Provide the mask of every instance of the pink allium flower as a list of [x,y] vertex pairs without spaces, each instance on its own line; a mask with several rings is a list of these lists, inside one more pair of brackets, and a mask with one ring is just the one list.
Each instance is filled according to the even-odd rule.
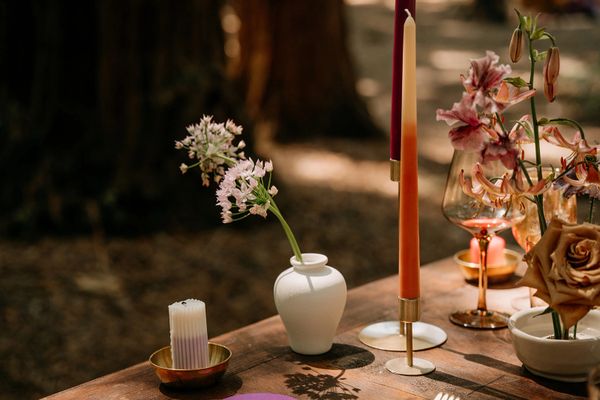
[[[244,153],[240,150],[246,147],[244,141],[239,141],[237,145],[233,144],[234,137],[242,133],[242,127],[235,125],[230,119],[224,124],[213,123],[211,116],[203,116],[200,123],[187,127],[188,135],[180,141],[175,141],[175,148],[187,150],[188,157],[193,160],[197,159],[196,163],[189,165],[182,163],[179,168],[183,174],[189,169],[197,166],[200,168],[203,184],[208,187],[211,179],[220,184],[216,192],[217,205],[221,207],[221,216],[223,223],[230,223],[252,214],[266,218],[269,211],[279,220],[291,246],[296,259],[302,262],[302,252],[292,231],[273,199],[279,190],[270,184],[270,175],[273,170],[272,162],[246,160]],[[269,180],[265,183],[264,178],[269,172]]]
[[241,160],[228,169],[220,183],[216,193],[217,197],[217,205],[222,208],[222,218],[224,223],[228,223],[240,218],[244,217],[246,213],[262,216],[266,218],[267,212],[270,208],[272,204],[272,197],[277,193],[277,189],[273,186],[267,188],[270,183],[265,184],[263,180],[267,172],[273,171],[272,161],[264,162],[259,160],[255,161],[249,159],[247,160]]

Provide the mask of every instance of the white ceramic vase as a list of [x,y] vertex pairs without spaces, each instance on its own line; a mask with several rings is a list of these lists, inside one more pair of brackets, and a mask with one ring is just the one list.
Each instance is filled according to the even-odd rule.
[[535,375],[566,382],[582,382],[586,380],[588,372],[595,366],[600,364],[600,310],[592,310],[578,323],[577,340],[561,340],[549,339],[553,334],[551,314],[539,315],[544,311],[545,307],[537,307],[516,312],[509,320],[508,326],[511,333],[513,345],[517,356],[528,370]]
[[345,306],[347,290],[345,280],[341,273],[334,268],[327,266],[328,259],[325,255],[313,253],[302,253],[303,263],[298,262],[295,257],[290,258],[291,267],[281,273],[276,280],[274,287],[274,297],[277,310],[281,317],[285,327],[291,349],[299,354],[312,355],[325,353],[331,349],[334,337]]

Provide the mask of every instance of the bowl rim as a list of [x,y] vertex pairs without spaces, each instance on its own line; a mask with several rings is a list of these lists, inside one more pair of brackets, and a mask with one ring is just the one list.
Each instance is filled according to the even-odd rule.
[[228,353],[227,357],[222,361],[216,364],[205,367],[204,368],[186,369],[171,368],[162,366],[155,363],[152,360],[155,355],[167,349],[170,349],[170,345],[163,346],[163,347],[155,351],[149,356],[148,360],[150,364],[154,367],[158,369],[172,371],[182,371],[186,372],[195,371],[199,371],[211,369],[222,365],[228,363],[232,356],[232,352],[227,346],[213,342],[209,341],[208,344],[210,348],[211,345],[225,349]]
[[[555,343],[558,345],[569,345],[569,343],[577,344],[600,341],[600,336],[589,338],[573,340],[559,340],[547,338],[541,338],[527,333],[516,327],[516,321],[525,316],[536,313],[541,313],[547,308],[542,306],[540,307],[535,307],[521,310],[511,315],[508,321],[508,328],[512,335],[531,341],[541,343]],[[588,312],[593,312],[600,315],[600,310],[593,309]]]
[[[464,249],[454,253],[453,258],[454,262],[460,266],[470,268],[479,269],[479,263],[475,263],[467,261],[460,259],[460,256],[470,251],[469,249]],[[517,251],[511,249],[505,248],[503,252],[507,255],[509,255],[515,258],[514,263],[515,269],[518,264],[521,259],[522,259],[523,255]],[[513,263],[507,263],[502,265],[488,265],[488,268],[496,268],[505,267],[513,265]]]

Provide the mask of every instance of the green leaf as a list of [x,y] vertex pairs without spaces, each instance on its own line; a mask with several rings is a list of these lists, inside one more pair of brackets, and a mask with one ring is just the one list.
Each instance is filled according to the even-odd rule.
[[527,16],[522,16],[522,25],[525,31],[531,34],[532,30],[532,22],[531,17]]
[[530,86],[529,85],[526,81],[519,77],[507,77],[509,78],[504,78],[504,81],[518,88],[526,87]]
[[517,120],[516,124],[520,125],[525,131],[527,135],[529,138],[533,138],[534,136],[534,135],[529,124],[524,122],[518,121]]
[[545,32],[545,28],[542,27],[534,31],[530,38],[533,40],[538,40],[542,38],[544,36]]
[[536,61],[541,61],[545,60],[545,59],[547,55],[547,51],[544,51],[540,52],[534,49],[534,56]]

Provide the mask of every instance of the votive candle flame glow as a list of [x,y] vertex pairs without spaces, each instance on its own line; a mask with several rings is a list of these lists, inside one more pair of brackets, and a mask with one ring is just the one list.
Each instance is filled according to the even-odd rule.
[[193,299],[189,299],[184,301],[174,303],[168,306],[169,314],[172,368],[177,369],[196,369],[208,367],[209,362],[208,351],[208,341],[205,303],[199,300]]

